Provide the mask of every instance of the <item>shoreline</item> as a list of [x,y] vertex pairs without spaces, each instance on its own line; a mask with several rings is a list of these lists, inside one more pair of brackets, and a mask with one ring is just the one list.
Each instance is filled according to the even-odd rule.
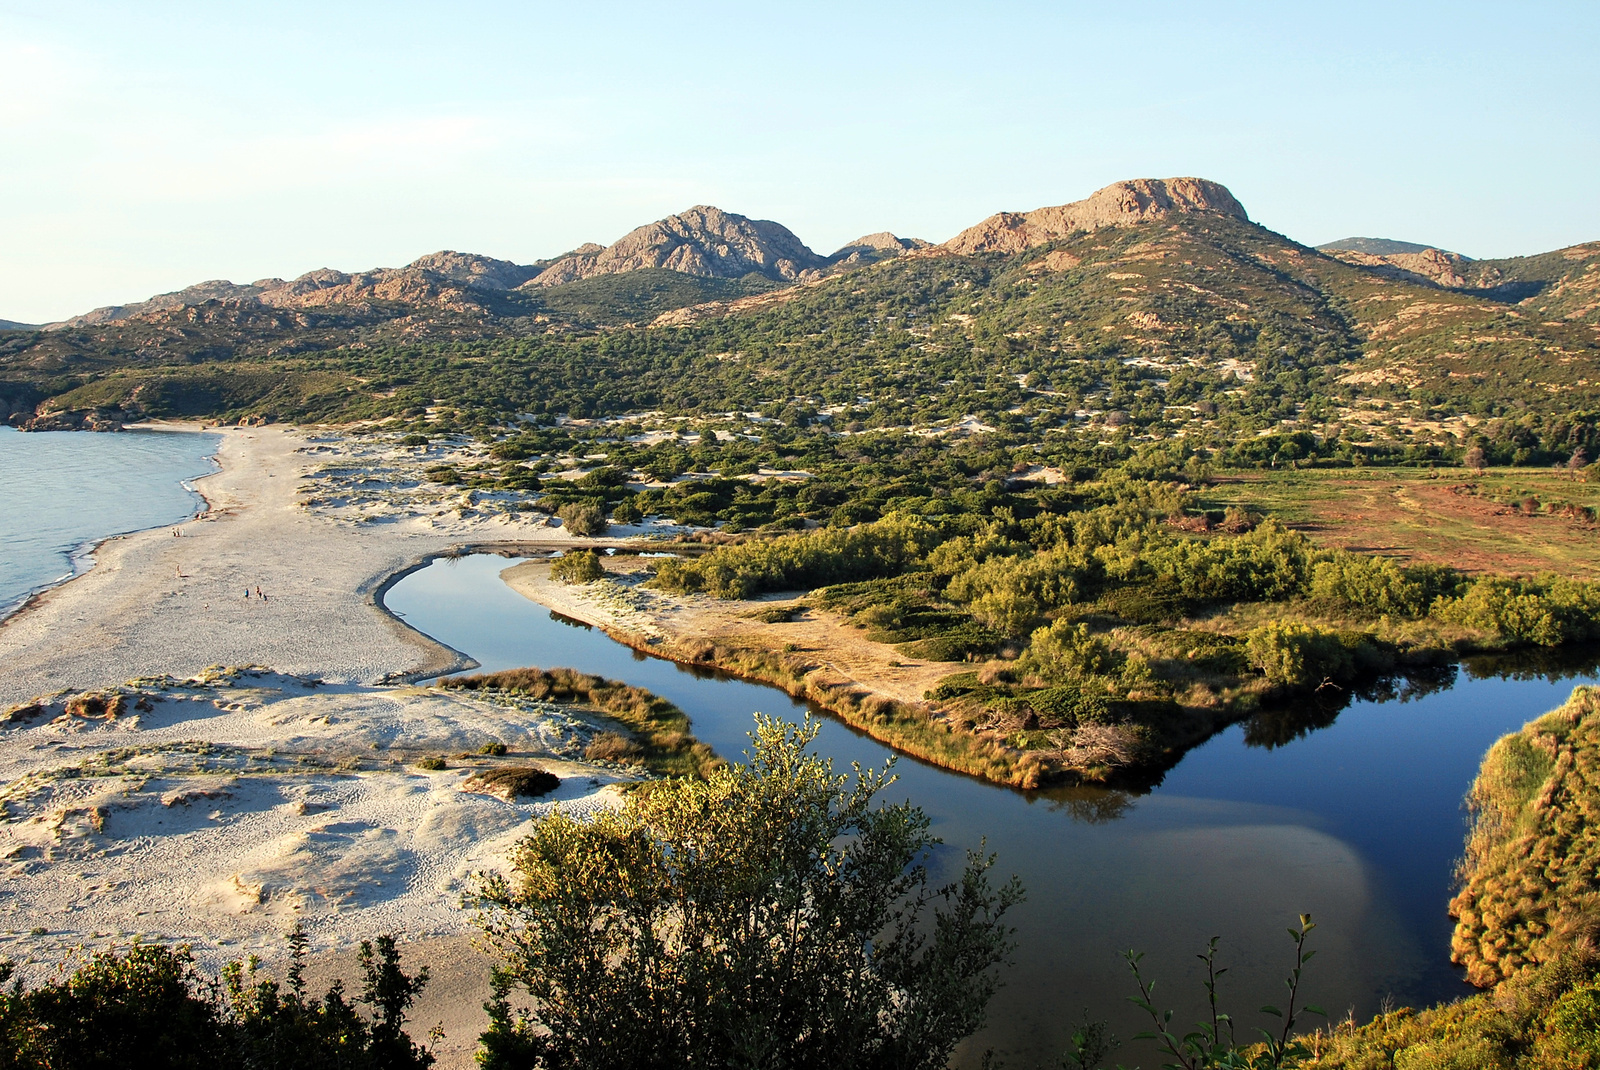
[[[106,537],[95,546],[95,566],[33,594],[0,623],[0,710],[63,690],[111,686],[147,674],[193,675],[212,665],[266,664],[280,671],[356,684],[424,679],[472,667],[470,659],[411,627],[384,607],[383,595],[395,582],[437,557],[482,550],[544,549],[630,543],[632,539],[582,540],[522,519],[463,511],[422,518],[395,509],[360,523],[322,513],[308,505],[302,484],[329,455],[342,455],[313,429],[274,427],[217,429],[216,470],[193,480],[204,506],[184,521]],[[259,587],[269,596],[265,601],[240,596]],[[169,527],[182,531],[183,539],[167,537]]]
[[[199,483],[219,473],[221,465],[216,452],[203,454],[201,460],[212,464],[212,471],[176,481],[198,501],[195,509],[173,520],[138,528],[115,531],[83,540],[65,553],[70,572],[32,588],[12,603],[0,607],[0,627],[28,610],[42,597],[92,571],[97,563],[96,558],[101,549],[109,542],[166,527],[188,523],[207,512],[212,507]],[[154,433],[216,434],[202,423],[153,421],[123,428],[128,431]],[[103,432],[60,432],[60,433],[98,434]]]
[[[643,603],[601,602],[597,584],[565,585],[550,580],[545,562],[525,562],[505,569],[502,581],[530,601],[600,629],[613,640],[640,653],[775,688],[794,698],[812,703],[841,722],[907,756],[951,772],[1024,791],[1056,786],[1036,757],[956,730],[922,695],[941,678],[962,669],[956,664],[907,660],[888,645],[872,642],[824,612],[806,608],[803,621],[771,624],[749,617],[750,609],[797,604],[804,595],[731,603],[628,591]],[[797,623],[804,629],[788,638],[770,633],[777,628],[795,629]]]

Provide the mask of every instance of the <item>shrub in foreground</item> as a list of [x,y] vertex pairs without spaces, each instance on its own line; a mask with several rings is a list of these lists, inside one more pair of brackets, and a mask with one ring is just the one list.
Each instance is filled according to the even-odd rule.
[[0,1068],[70,1070],[120,1067],[183,1070],[224,1066],[305,1068],[309,1070],[421,1070],[432,1065],[435,1058],[404,1031],[405,1013],[429,978],[426,967],[412,976],[403,972],[392,936],[361,944],[360,961],[365,979],[359,999],[351,1000],[338,980],[321,997],[309,994],[303,976],[306,939],[298,929],[290,938],[291,960],[285,984],[263,974],[255,958],[227,965],[217,980],[201,976],[188,949],[136,944],[125,952],[103,951],[86,958],[73,972],[31,988],[13,980],[14,966],[0,963],[0,1002]]
[[[1021,894],[1015,882],[995,891],[987,878],[992,859],[970,855],[964,872],[950,885],[933,890],[921,860],[935,844],[926,815],[908,804],[876,805],[873,798],[893,779],[882,772],[842,776],[806,749],[818,730],[760,718],[749,765],[714,770],[707,779],[664,781],[630,795],[624,807],[582,824],[558,813],[546,819],[513,852],[514,874],[485,877],[479,892],[480,922],[501,956],[480,1063],[491,1070],[516,1067],[659,1068],[714,1066],[943,1067],[956,1044],[981,1026],[1012,936],[1003,916]],[[531,998],[526,1012],[511,1008],[514,987]]]

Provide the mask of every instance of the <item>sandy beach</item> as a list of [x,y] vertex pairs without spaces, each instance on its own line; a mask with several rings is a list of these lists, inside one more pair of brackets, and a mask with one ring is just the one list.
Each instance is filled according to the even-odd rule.
[[[390,576],[427,557],[473,541],[563,540],[559,531],[497,518],[458,519],[449,526],[397,520],[356,525],[309,510],[301,501],[301,478],[317,467],[303,432],[269,427],[220,431],[219,471],[196,481],[208,504],[204,513],[185,524],[110,539],[97,549],[92,570],[43,594],[0,626],[0,708],[63,689],[102,686],[148,674],[192,675],[211,665],[259,664],[342,682],[370,682],[412,674],[439,672],[466,664],[459,656],[405,627],[377,608],[376,595]],[[259,586],[266,601],[243,596]]]
[[[469,947],[472,921],[460,902],[476,871],[496,868],[534,818],[556,806],[580,813],[615,803],[614,784],[637,773],[582,760],[585,741],[609,723],[580,708],[504,700],[405,684],[471,663],[392,618],[378,602],[386,583],[429,557],[471,546],[561,546],[576,542],[543,519],[392,474],[375,490],[371,471],[427,463],[393,446],[270,426],[220,431],[219,471],[197,482],[208,508],[183,525],[110,539],[98,548],[92,570],[38,597],[0,626],[0,806],[0,955],[44,969],[78,946],[125,945],[135,938],[186,941],[210,965],[251,953],[281,959],[283,934],[298,921],[306,926],[318,957],[311,973],[357,979],[348,953],[357,942],[386,932],[403,935],[408,967],[432,963],[435,979],[413,1016],[418,1036],[444,1022],[441,1066],[468,1066],[482,1016],[487,962]],[[473,789],[468,777],[488,765],[531,761],[561,776],[563,785],[547,798],[508,800]],[[506,746],[504,757],[480,754],[490,743]]]

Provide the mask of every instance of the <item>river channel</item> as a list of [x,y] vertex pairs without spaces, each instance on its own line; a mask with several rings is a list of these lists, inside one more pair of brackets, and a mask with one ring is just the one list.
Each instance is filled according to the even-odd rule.
[[[992,1046],[1013,1068],[1049,1064],[1083,1014],[1108,1019],[1123,1038],[1144,1027],[1125,1000],[1131,989],[1121,952],[1137,947],[1184,1024],[1199,1016],[1197,953],[1211,935],[1222,937],[1223,999],[1246,1027],[1257,1024],[1256,1007],[1278,999],[1291,945],[1283,930],[1302,912],[1315,915],[1318,956],[1309,969],[1308,997],[1335,1015],[1369,1016],[1386,1003],[1416,1006],[1470,991],[1449,963],[1448,899],[1467,821],[1461,801],[1488,746],[1501,735],[1562,703],[1576,684],[1596,681],[1593,659],[1564,669],[1481,664],[1446,670],[1434,681],[1351,702],[1341,710],[1314,706],[1227,729],[1185,756],[1153,789],[1140,793],[1082,789],[1019,792],[901,758],[889,797],[909,799],[928,813],[945,845],[932,861],[936,874],[956,874],[967,850],[986,843],[1000,876],[1020,875],[1029,898],[1013,915],[1018,947],[985,1029],[960,1061],[976,1065],[978,1051]],[[695,734],[731,760],[744,751],[754,710],[800,718],[806,709],[773,688],[710,675],[637,653],[595,630],[565,620],[507,588],[498,575],[516,562],[488,554],[436,561],[400,580],[384,596],[388,607],[417,629],[479,661],[485,669],[567,666],[651,689],[689,712]],[[889,749],[826,718],[816,748],[839,765],[882,766]],[[1121,1053],[1126,1062],[1151,1062],[1141,1044]]]

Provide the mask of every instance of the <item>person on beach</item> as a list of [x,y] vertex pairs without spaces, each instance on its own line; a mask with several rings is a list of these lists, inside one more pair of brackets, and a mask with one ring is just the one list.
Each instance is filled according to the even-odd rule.
[[265,602],[265,597],[260,588],[258,584],[255,588],[255,592],[256,597],[260,598]]
[[247,586],[244,591],[244,599],[249,600],[251,596],[251,591]]

